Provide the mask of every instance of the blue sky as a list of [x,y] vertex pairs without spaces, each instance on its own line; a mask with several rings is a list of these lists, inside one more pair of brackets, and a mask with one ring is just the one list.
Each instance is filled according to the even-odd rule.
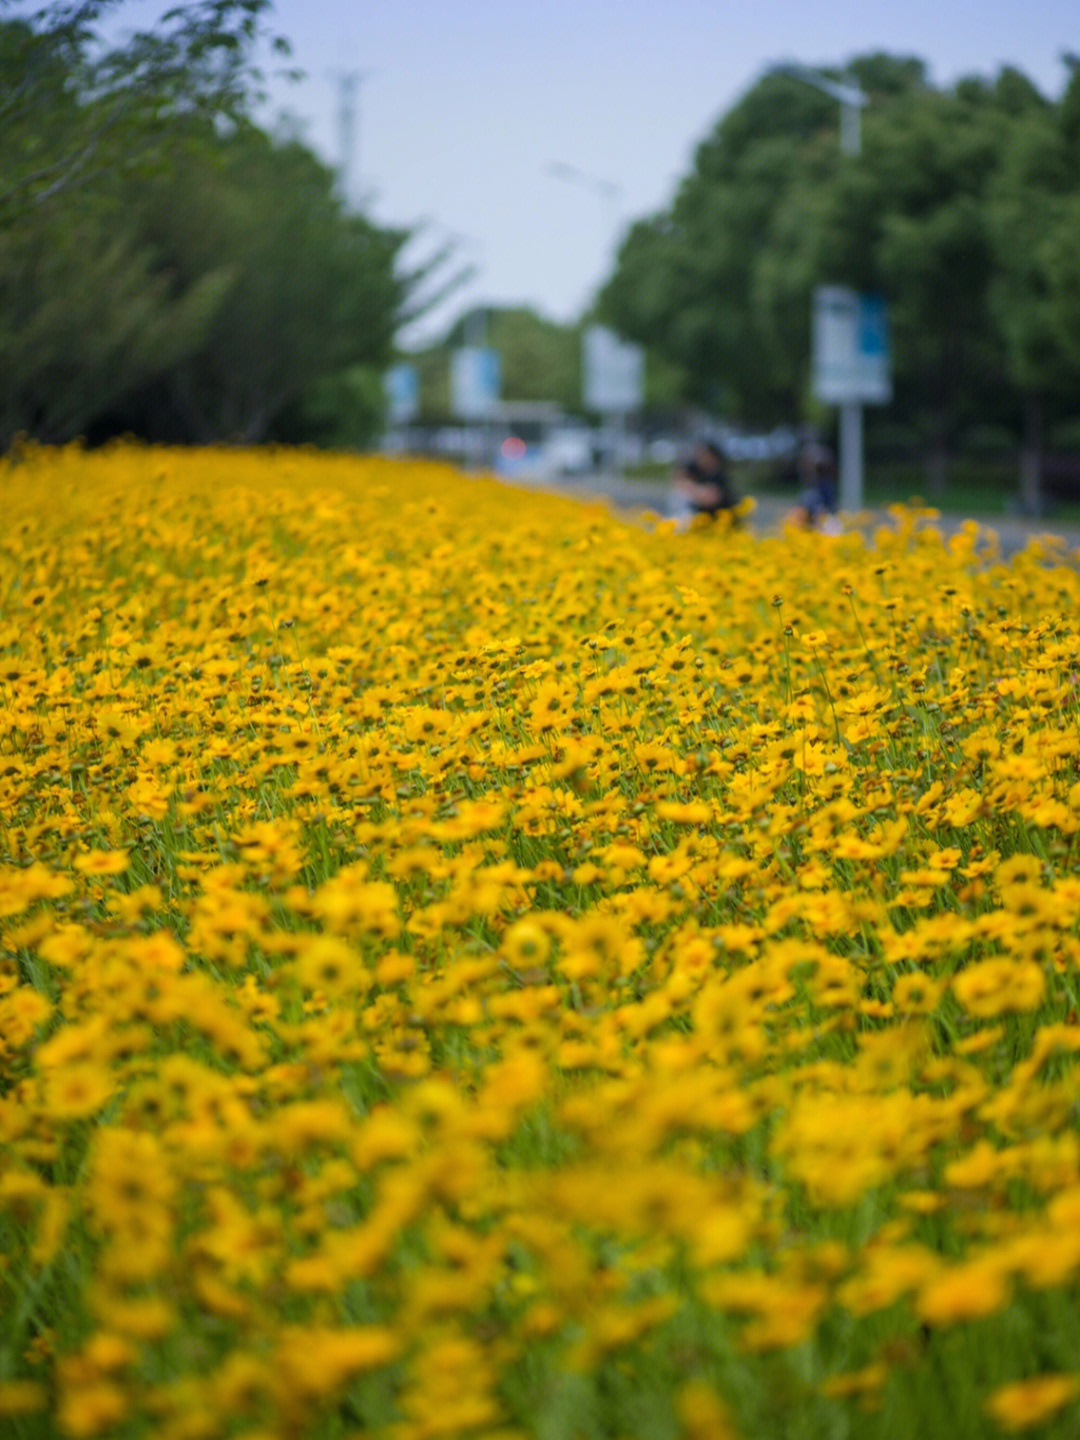
[[[276,0],[272,21],[293,44],[293,60],[307,75],[298,85],[275,85],[269,115],[291,111],[310,145],[332,163],[340,161],[340,76],[359,75],[349,178],[350,195],[381,223],[424,226],[413,252],[419,257],[452,235],[478,274],[448,310],[428,318],[415,339],[435,334],[465,303],[528,304],[561,321],[577,316],[610,266],[619,234],[629,221],[665,206],[713,123],[769,66],[788,59],[809,65],[838,65],[854,55],[879,50],[923,58],[935,84],[970,74],[993,76],[1003,63],[1019,67],[1046,95],[1059,95],[1066,77],[1063,52],[1080,52],[1080,5],[1071,0],[673,0],[290,0]],[[112,27],[145,25],[166,7],[147,0],[119,5]],[[551,161],[570,167],[585,179],[550,175]]]

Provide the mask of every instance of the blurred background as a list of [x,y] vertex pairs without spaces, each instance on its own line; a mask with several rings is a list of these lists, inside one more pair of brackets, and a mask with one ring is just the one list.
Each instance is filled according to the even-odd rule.
[[[261,3],[24,5],[0,4],[0,449],[21,439],[99,444],[121,434],[174,443],[275,442],[436,453],[525,481],[570,484],[603,468],[655,480],[703,432],[716,437],[749,490],[794,487],[796,452],[807,436],[860,449],[859,494],[875,504],[917,493],[949,509],[1080,515],[1080,67],[1075,6],[855,5],[725,7],[674,0],[661,26],[646,4],[588,8],[552,0],[528,8],[421,0],[368,13],[344,4]],[[872,300],[884,317],[887,387],[846,401],[823,383],[814,316],[824,286]],[[613,336],[634,377],[613,392],[590,368],[589,332]]]

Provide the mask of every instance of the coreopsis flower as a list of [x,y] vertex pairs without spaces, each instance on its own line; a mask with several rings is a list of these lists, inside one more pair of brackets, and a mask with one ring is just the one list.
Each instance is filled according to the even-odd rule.
[[706,1382],[692,1379],[680,1389],[676,1398],[676,1411],[688,1440],[738,1440],[739,1433],[732,1420],[729,1408]]
[[17,1420],[44,1410],[49,1399],[46,1386],[39,1381],[27,1379],[0,1381],[0,1418],[13,1419]]
[[985,1410],[1004,1431],[1014,1433],[1044,1425],[1080,1395],[1080,1376],[1069,1374],[1060,1373],[1042,1375],[1000,1386],[985,1401]]
[[[681,536],[424,464],[279,452],[115,450],[30,454],[0,476],[8,528],[0,554],[0,588],[16,608],[0,618],[0,1110],[6,1283],[41,1307],[39,1340],[8,1357],[0,1409],[69,1434],[206,1433],[223,1425],[305,1434],[343,1400],[376,1435],[382,1394],[397,1396],[396,1440],[548,1423],[513,1409],[552,1356],[570,1356],[632,1398],[645,1373],[665,1416],[692,1436],[723,1435],[735,1424],[704,1372],[687,1380],[672,1295],[722,1303],[751,1352],[813,1345],[829,1396],[874,1405],[895,1350],[874,1348],[897,1304],[931,1327],[1021,1322],[1034,1292],[1056,1307],[1080,1273],[1074,998],[1080,885],[1069,869],[1080,783],[1074,680],[1080,571],[1029,555],[1006,566],[901,511],[868,544],[838,541],[835,566],[792,566],[791,543],[739,534]],[[1053,1386],[992,1394],[1001,1426],[1067,1415]],[[728,1329],[718,1329],[707,1375],[727,1374]],[[772,596],[792,639],[781,653]]]
[[130,859],[126,850],[103,850],[93,849],[75,857],[73,864],[75,869],[86,876],[114,876],[124,873],[129,867]]
[[1011,1286],[1007,1270],[995,1256],[985,1256],[964,1261],[945,1267],[921,1286],[913,1302],[916,1313],[923,1322],[933,1327],[944,1327],[991,1315],[1005,1308],[1011,1297]]
[[956,999],[972,1016],[981,1019],[992,1019],[1005,1013],[1034,1011],[1039,1007],[1046,993],[1046,979],[1042,968],[1033,962],[1001,957],[980,961],[965,968],[952,979],[951,990]]
[[397,1356],[403,1346],[400,1338],[387,1328],[373,1325],[362,1325],[339,1329],[323,1326],[283,1326],[278,1336],[273,1365],[274,1384],[282,1403],[290,1407],[331,1397],[351,1378],[366,1371],[384,1366]]
[[297,979],[305,991],[324,993],[333,997],[352,995],[365,991],[370,983],[370,973],[360,956],[345,942],[332,935],[317,935],[306,938],[301,947],[294,966]]

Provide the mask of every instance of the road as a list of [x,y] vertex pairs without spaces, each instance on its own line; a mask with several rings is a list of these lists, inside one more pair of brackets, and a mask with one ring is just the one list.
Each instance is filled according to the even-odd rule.
[[[542,489],[587,501],[605,501],[621,512],[631,515],[649,512],[665,516],[673,513],[670,487],[665,480],[628,479],[599,473],[587,475],[520,482],[532,489]],[[974,518],[982,531],[992,531],[997,537],[1003,556],[1007,558],[1021,550],[1035,537],[1053,537],[1061,540],[1073,559],[1080,559],[1080,525],[1057,525],[1052,518],[1038,521],[1026,517],[998,515]],[[750,528],[760,535],[775,535],[781,532],[785,518],[795,503],[794,496],[763,495],[755,497],[755,507],[748,521]],[[891,523],[884,511],[865,511],[859,526],[869,534],[881,524]],[[946,536],[958,532],[967,521],[963,516],[943,515],[935,522]]]

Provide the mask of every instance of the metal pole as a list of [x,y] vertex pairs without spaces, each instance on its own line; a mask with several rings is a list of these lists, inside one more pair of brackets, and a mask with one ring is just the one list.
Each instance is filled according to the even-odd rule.
[[861,148],[861,104],[848,102],[842,106],[841,119],[841,147],[844,153],[855,156],[859,155]]
[[[864,451],[862,403],[857,401],[844,404],[840,409],[839,509],[856,514],[862,509],[864,490]],[[841,147],[844,154],[857,157],[861,148],[861,106],[863,102],[861,94],[858,100],[845,99],[841,108]]]
[[620,211],[623,192],[621,186],[611,181],[592,175],[564,162],[550,161],[546,168],[549,175],[581,186],[589,190],[602,201],[602,221],[611,234],[606,240],[610,246],[618,239],[620,225]]
[[622,411],[616,411],[612,418],[611,425],[612,438],[611,461],[611,475],[614,483],[619,483],[622,477],[621,464],[621,454],[623,439],[624,418]]
[[376,72],[372,68],[358,71],[332,72],[338,87],[338,125],[339,147],[338,182],[343,200],[348,204],[350,199],[350,191],[354,176],[358,174],[360,89],[362,83]]
[[839,463],[839,507],[842,511],[857,513],[862,509],[863,497],[863,408],[861,402],[849,402],[840,406]]
[[[863,503],[863,419],[861,402],[849,402],[839,407],[839,505],[841,510],[859,512]],[[834,82],[806,67],[790,65],[782,67],[783,72],[835,98],[841,105],[840,143],[842,154],[858,156],[861,149],[861,109],[867,102],[867,97],[858,86]]]

